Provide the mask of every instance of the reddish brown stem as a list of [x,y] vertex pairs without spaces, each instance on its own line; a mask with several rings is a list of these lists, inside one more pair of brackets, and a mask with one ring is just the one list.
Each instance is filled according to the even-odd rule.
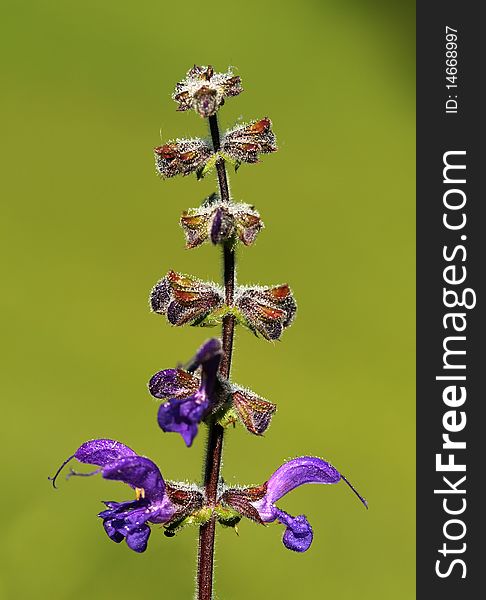
[[[198,555],[198,600],[212,600],[213,594],[213,582],[214,550],[216,519],[214,513],[209,521],[200,527]],[[208,441],[205,460],[204,475],[204,483],[207,503],[209,507],[214,507],[217,501],[222,457],[224,431],[223,427],[212,421],[209,426]],[[223,318],[222,335],[223,355],[220,366],[220,375],[224,378],[228,378],[230,374],[235,323],[234,316],[228,315]],[[235,252],[231,242],[225,242],[223,249],[223,272],[226,301],[227,306],[233,304],[235,281]],[[222,202],[230,203],[229,189],[224,158],[219,158],[216,163],[220,195]],[[214,150],[218,151],[220,147],[220,140],[218,124],[216,115],[209,117],[209,123]]]

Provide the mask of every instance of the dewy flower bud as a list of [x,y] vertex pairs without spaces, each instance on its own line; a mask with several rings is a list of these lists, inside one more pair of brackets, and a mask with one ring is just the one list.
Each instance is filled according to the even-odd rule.
[[235,298],[235,303],[245,318],[244,324],[256,333],[260,333],[266,340],[276,340],[280,338],[284,328],[288,327],[292,322],[297,309],[297,305],[288,285],[284,284],[276,287],[250,287],[242,286],[238,288]]
[[222,139],[221,146],[222,152],[238,163],[241,162],[254,163],[258,162],[258,155],[277,151],[276,138],[271,128],[272,122],[266,117],[258,121],[251,122],[250,124],[238,126],[231,130],[226,132]]
[[223,290],[215,284],[204,282],[196,278],[171,271],[155,285],[150,294],[150,304],[153,312],[165,315],[172,325],[180,326],[189,323],[193,325],[199,325],[214,311],[223,306],[224,302]]
[[248,431],[256,435],[262,435],[268,428],[272,418],[277,409],[276,405],[258,396],[249,390],[235,387],[235,391],[231,394],[233,406],[238,414],[242,422]]
[[214,195],[198,209],[191,209],[183,213],[180,221],[186,237],[186,248],[195,248],[211,238],[212,244],[219,244],[228,240],[234,236],[238,237],[242,243],[248,246],[254,242],[258,233],[264,226],[257,211],[252,206],[242,203],[234,203],[228,204],[221,201]]
[[205,140],[197,138],[191,139],[179,139],[175,141],[171,141],[164,145],[155,148],[154,151],[156,167],[157,172],[162,176],[168,178],[173,177],[180,174],[186,176],[196,171],[201,171],[213,154],[212,146]]
[[236,96],[242,92],[241,81],[240,76],[234,76],[230,69],[225,73],[215,73],[212,66],[195,66],[188,72],[186,78],[177,84],[172,98],[179,104],[177,111],[185,111],[193,108],[201,117],[206,118],[215,114],[220,106],[224,103],[225,97]]

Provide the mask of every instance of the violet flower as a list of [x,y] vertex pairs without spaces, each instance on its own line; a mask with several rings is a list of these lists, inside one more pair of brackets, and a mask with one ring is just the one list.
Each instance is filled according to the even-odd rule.
[[[217,374],[222,354],[222,345],[219,339],[213,338],[203,343],[187,370],[179,369],[168,369],[157,372],[150,380],[148,385],[150,393],[155,397],[161,399],[168,399],[160,407],[158,413],[158,423],[164,432],[179,432],[187,446],[191,446],[198,431],[198,425],[211,410],[214,405],[213,393],[217,378]],[[197,377],[192,373],[201,366],[201,378]]]
[[298,552],[305,552],[311,545],[313,538],[313,530],[305,515],[299,515],[294,517],[277,507],[275,503],[292,490],[304,484],[310,483],[323,484],[336,484],[342,479],[354,492],[367,508],[367,503],[343,475],[327,462],[317,457],[304,456],[289,461],[277,469],[266,483],[257,488],[249,488],[241,490],[228,490],[221,498],[223,502],[238,511],[242,515],[262,523],[269,523],[277,521],[286,526],[283,536],[283,543],[286,548]]
[[110,539],[119,544],[124,538],[129,548],[139,553],[145,551],[151,530],[147,523],[161,524],[170,521],[178,511],[177,505],[172,502],[167,493],[167,487],[157,466],[149,459],[136,454],[132,449],[119,442],[109,439],[96,439],[83,443],[71,457],[66,460],[51,479],[55,488],[56,479],[66,464],[74,458],[80,462],[99,466],[100,468],[88,474],[71,471],[69,475],[93,475],[101,472],[103,478],[121,481],[135,489],[137,499],[119,503],[111,501],[104,502],[109,509],[99,513],[105,530]]

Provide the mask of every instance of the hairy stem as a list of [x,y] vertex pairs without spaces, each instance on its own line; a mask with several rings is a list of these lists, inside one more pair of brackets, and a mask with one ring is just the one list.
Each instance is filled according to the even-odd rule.
[[[198,600],[212,600],[215,532],[216,520],[214,514],[209,521],[200,527],[198,555]],[[207,502],[210,507],[215,506],[217,500],[223,447],[224,428],[212,421],[209,426],[208,441],[205,459],[204,476],[204,483]],[[223,355],[220,366],[220,373],[223,378],[228,378],[230,373],[235,322],[234,316],[228,315],[223,318],[222,335]],[[223,253],[223,272],[226,302],[230,306],[233,302],[235,279],[235,254],[233,245],[230,240],[224,244]],[[230,202],[229,188],[224,158],[219,158],[216,163],[220,196],[222,201],[226,203]],[[214,150],[218,151],[220,147],[220,139],[217,115],[208,118]]]

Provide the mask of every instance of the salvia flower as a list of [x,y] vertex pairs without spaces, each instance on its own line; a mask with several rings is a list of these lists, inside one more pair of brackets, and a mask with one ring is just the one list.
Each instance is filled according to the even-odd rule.
[[305,552],[311,545],[313,538],[313,530],[305,515],[299,515],[294,517],[277,507],[275,503],[292,490],[304,484],[310,483],[321,484],[336,484],[342,479],[353,491],[367,508],[367,502],[358,493],[345,477],[338,472],[333,466],[320,458],[305,456],[288,461],[275,471],[268,481],[261,486],[253,488],[227,490],[222,497],[222,501],[244,516],[264,524],[277,521],[285,526],[285,531],[283,535],[283,543],[286,548],[298,552]]
[[201,207],[183,212],[180,223],[186,235],[186,248],[194,248],[209,240],[216,245],[236,237],[246,246],[250,246],[255,240],[258,233],[264,226],[259,214],[254,207],[244,203],[224,203],[214,194]]
[[246,326],[256,333],[261,334],[266,340],[275,340],[279,339],[284,329],[288,327],[293,321],[297,308],[296,302],[288,285],[284,284],[279,286],[269,287],[254,287],[240,286],[235,296],[235,304],[244,316]]
[[224,134],[221,144],[221,152],[226,155],[238,163],[242,162],[253,163],[258,162],[259,154],[271,153],[277,151],[276,138],[271,128],[272,124],[269,118],[266,117],[260,120],[244,125],[238,126]]
[[[125,539],[128,546],[137,553],[145,551],[151,531],[148,523],[159,524],[166,524],[177,515],[184,514],[184,510],[170,499],[167,486],[157,466],[149,459],[136,454],[132,449],[119,442],[109,439],[96,439],[83,443],[71,457],[64,462],[52,480],[54,485],[59,474],[63,468],[70,460],[75,459],[82,463],[95,465],[100,468],[88,475],[99,473],[106,479],[122,481],[134,489],[136,494],[136,499],[120,503],[111,501],[104,502],[108,509],[97,515],[102,518],[105,531],[112,541],[119,543]],[[71,471],[70,475],[87,475]],[[196,504],[202,504],[202,497],[197,499]]]
[[185,111],[193,108],[201,117],[206,118],[215,114],[219,108],[224,102],[225,97],[236,96],[242,92],[241,81],[240,76],[234,76],[230,68],[226,73],[215,73],[212,66],[195,66],[189,70],[185,79],[176,84],[175,92],[172,97],[178,104],[177,111]]
[[[204,343],[198,351],[187,370],[179,369],[168,369],[157,372],[150,380],[148,385],[150,393],[156,398],[166,400],[160,407],[158,413],[158,422],[163,431],[179,433],[189,448],[198,432],[198,425],[213,408],[215,404],[214,393],[219,365],[222,355],[222,347],[219,339],[213,338]],[[199,377],[192,373],[201,367],[201,373]]]
[[178,273],[170,270],[166,276],[155,285],[150,294],[150,304],[153,312],[164,315],[172,325],[180,326],[189,323],[193,325],[201,325],[208,316],[224,304],[223,289],[215,284],[204,282],[194,277]]
[[162,177],[169,178],[178,175],[186,176],[194,172],[201,172],[213,154],[212,146],[205,140],[198,138],[192,139],[178,139],[167,143],[154,149],[155,162],[157,171]]

